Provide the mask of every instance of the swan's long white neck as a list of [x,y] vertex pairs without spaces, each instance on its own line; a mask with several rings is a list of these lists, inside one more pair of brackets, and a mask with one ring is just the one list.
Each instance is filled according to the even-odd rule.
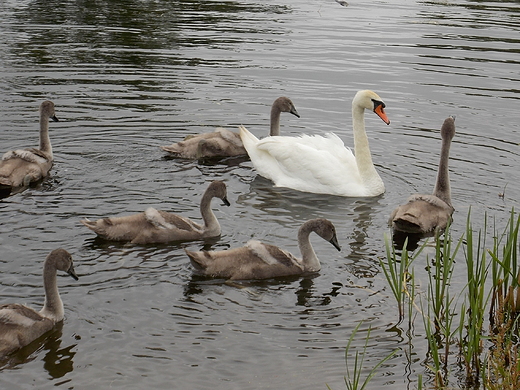
[[45,302],[40,314],[57,322],[63,320],[64,316],[64,309],[62,301],[59,294],[57,284],[56,267],[47,260],[44,264],[43,281],[45,293]]
[[51,160],[53,157],[53,152],[52,147],[49,136],[49,119],[48,115],[43,112],[40,112],[40,145],[39,149],[44,152],[51,156]]
[[304,267],[305,272],[316,272],[321,269],[321,265],[319,260],[310,242],[310,234],[313,230],[312,226],[308,224],[303,224],[298,232],[298,243],[302,257],[302,263]]
[[352,108],[353,124],[354,146],[355,156],[360,175],[365,183],[375,180],[381,181],[381,180],[373,164],[368,139],[365,128],[364,112],[365,110],[363,107],[353,103]]

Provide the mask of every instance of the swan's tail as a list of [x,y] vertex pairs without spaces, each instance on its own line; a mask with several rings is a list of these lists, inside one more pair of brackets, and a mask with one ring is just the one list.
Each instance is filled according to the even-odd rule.
[[257,137],[247,130],[244,126],[240,125],[239,127],[240,133],[240,137],[245,148],[248,153],[249,155],[251,151],[257,144],[258,144],[259,140]]

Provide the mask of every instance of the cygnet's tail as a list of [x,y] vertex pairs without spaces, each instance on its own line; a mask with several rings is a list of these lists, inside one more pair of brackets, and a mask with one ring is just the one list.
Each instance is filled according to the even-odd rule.
[[185,251],[189,258],[192,265],[195,269],[197,271],[202,273],[207,269],[208,265],[207,260],[210,258],[205,254],[208,252],[204,251],[198,251],[196,252],[185,249]]
[[173,144],[165,146],[160,146],[160,150],[161,149],[167,152],[177,155],[181,155],[182,151],[182,149],[177,142]]
[[105,219],[101,220],[92,221],[87,218],[80,220],[81,223],[100,236],[105,236],[107,233],[105,227]]

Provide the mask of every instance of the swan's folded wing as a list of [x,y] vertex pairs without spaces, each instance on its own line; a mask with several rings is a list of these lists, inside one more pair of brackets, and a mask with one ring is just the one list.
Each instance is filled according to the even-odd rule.
[[153,208],[154,207],[150,207],[146,209],[144,213],[146,220],[157,228],[162,229],[166,229],[170,230],[175,228],[175,226],[167,222],[157,209]]
[[184,230],[190,231],[195,230],[202,230],[203,226],[191,220],[190,218],[164,211],[158,210],[159,213],[163,218],[166,223],[173,225],[179,229]]
[[454,208],[443,200],[434,195],[414,194],[413,194],[408,198],[407,202],[409,203],[417,201],[424,201],[428,203],[437,208],[446,210],[452,213],[453,213],[454,209]]
[[237,146],[242,147],[243,145],[240,136],[236,133],[224,128],[220,127],[216,129],[215,133],[219,134],[222,139],[226,141],[235,146]]
[[31,148],[33,149],[23,149],[8,151],[3,155],[2,160],[7,160],[17,158],[19,158],[28,162],[33,163],[44,164],[49,161],[49,157],[41,151],[37,149]]
[[40,321],[44,318],[32,309],[20,304],[6,304],[0,306],[0,324],[5,325],[14,325],[18,326],[31,327],[36,321]]
[[349,183],[360,183],[361,179],[352,153],[336,135],[328,133],[326,137],[305,135],[298,137],[269,137],[259,141],[258,148],[267,153],[276,161],[278,168],[281,173],[276,176],[272,175],[271,179],[279,186],[290,187],[298,190],[314,192],[319,191],[320,187],[326,188],[328,193],[331,188],[344,186]]
[[350,162],[354,157],[351,149],[345,146],[343,141],[336,134],[331,132],[332,133],[327,133],[323,136],[319,135],[311,135],[303,134],[295,138],[300,140],[300,142],[305,144],[311,146],[317,150],[326,150],[340,159],[346,159],[345,162]]
[[300,260],[290,253],[276,246],[263,243],[259,241],[255,240],[251,240],[247,242],[246,247],[250,249],[255,255],[265,263],[269,265],[282,265],[288,267],[293,267],[295,266],[302,269],[303,272],[303,267]]
[[164,211],[158,210],[152,207],[148,207],[144,213],[145,219],[155,227],[159,229],[174,230],[178,229],[185,231],[201,230],[202,226],[194,222],[188,218],[175,214]]
[[434,195],[426,195],[417,194],[410,196],[407,203],[396,208],[390,218],[389,222],[395,230],[401,231],[409,233],[427,234],[439,229],[444,230],[448,223],[454,210],[453,207]]

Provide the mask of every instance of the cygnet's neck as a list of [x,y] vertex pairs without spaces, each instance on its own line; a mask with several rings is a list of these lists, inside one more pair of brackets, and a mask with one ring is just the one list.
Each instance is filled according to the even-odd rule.
[[316,272],[321,269],[321,265],[319,260],[310,242],[310,234],[314,229],[314,225],[307,223],[301,226],[298,232],[298,243],[299,247],[302,257],[302,261],[304,268],[304,272]]
[[434,187],[433,195],[436,196],[451,206],[451,194],[448,165],[450,148],[451,144],[451,138],[443,138],[442,142],[440,158],[435,188]]
[[280,123],[281,111],[277,104],[274,104],[271,109],[270,120],[270,136],[279,136],[280,134]]
[[40,312],[40,314],[57,322],[63,320],[64,316],[64,310],[62,301],[59,295],[57,284],[57,273],[55,265],[48,261],[46,261],[44,265],[43,280],[45,295],[45,301],[44,306]]
[[203,219],[204,223],[204,228],[205,232],[210,232],[214,235],[219,235],[221,230],[219,223],[211,207],[211,202],[214,195],[210,191],[206,191],[203,196],[201,201],[200,208],[201,215]]
[[40,114],[40,145],[39,149],[49,155],[50,155],[51,159],[53,158],[53,152],[52,147],[49,136],[49,116],[42,111]]

